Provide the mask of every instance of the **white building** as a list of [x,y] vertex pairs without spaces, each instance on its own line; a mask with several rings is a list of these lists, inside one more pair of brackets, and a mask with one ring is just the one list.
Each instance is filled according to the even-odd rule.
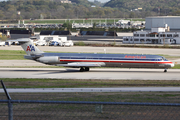
[[130,23],[130,20],[124,20],[122,19],[117,22],[115,23],[118,23],[122,25]]
[[93,24],[88,23],[84,24],[86,23],[72,23],[72,28],[92,28],[93,26]]
[[152,28],[151,31],[137,31],[133,32],[133,36],[131,36],[123,37],[123,43],[126,44],[180,44],[180,32],[169,32],[168,30],[169,28],[167,27],[165,28]]
[[171,29],[172,30],[180,30],[180,16],[155,16],[153,17],[146,17],[145,29],[150,30],[152,28],[164,27],[164,24],[168,24],[168,25]]

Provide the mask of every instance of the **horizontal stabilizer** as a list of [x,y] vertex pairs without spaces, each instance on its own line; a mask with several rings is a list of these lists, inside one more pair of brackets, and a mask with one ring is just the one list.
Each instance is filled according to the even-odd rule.
[[21,38],[19,39],[11,40],[7,40],[7,42],[28,42],[32,39],[26,38]]
[[74,63],[62,64],[56,64],[56,66],[60,66],[69,67],[98,67],[105,66],[105,63],[103,62],[72,62]]
[[19,42],[23,49],[26,53],[28,56],[33,55],[41,55],[43,52],[44,54],[44,52],[40,50],[34,45],[33,40],[32,40],[28,38],[19,38],[21,39],[9,40],[6,41],[10,42]]

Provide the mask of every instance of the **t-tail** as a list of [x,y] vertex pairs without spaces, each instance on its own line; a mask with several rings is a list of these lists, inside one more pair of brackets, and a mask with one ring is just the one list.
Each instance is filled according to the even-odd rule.
[[8,41],[14,42],[18,41],[21,46],[24,50],[28,56],[35,55],[39,55],[43,53],[44,53],[44,52],[40,50],[34,45],[33,40],[29,39],[30,38],[26,39],[28,38],[24,38],[22,39],[10,40]]
[[25,59],[29,59],[34,60],[40,57],[42,57],[44,52],[40,50],[34,45],[33,40],[32,40],[28,38],[21,38],[23,39],[9,40],[7,41],[14,42],[19,42],[19,43],[23,49],[26,53],[27,55],[24,56]]

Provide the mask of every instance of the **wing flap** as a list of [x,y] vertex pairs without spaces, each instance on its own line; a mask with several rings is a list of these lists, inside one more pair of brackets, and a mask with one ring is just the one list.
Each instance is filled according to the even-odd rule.
[[103,62],[71,62],[73,63],[63,64],[56,64],[56,66],[60,66],[69,67],[98,67],[105,66],[105,63]]

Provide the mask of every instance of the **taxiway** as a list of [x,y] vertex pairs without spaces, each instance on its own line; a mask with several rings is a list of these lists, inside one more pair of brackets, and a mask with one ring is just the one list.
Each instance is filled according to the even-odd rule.
[[168,69],[168,72],[164,73],[163,70],[164,69],[133,69],[109,68],[91,68],[90,71],[86,72],[79,72],[79,69],[71,68],[0,68],[0,74],[1,78],[34,78],[59,79],[92,79],[111,80],[180,80],[180,70],[178,69]]

